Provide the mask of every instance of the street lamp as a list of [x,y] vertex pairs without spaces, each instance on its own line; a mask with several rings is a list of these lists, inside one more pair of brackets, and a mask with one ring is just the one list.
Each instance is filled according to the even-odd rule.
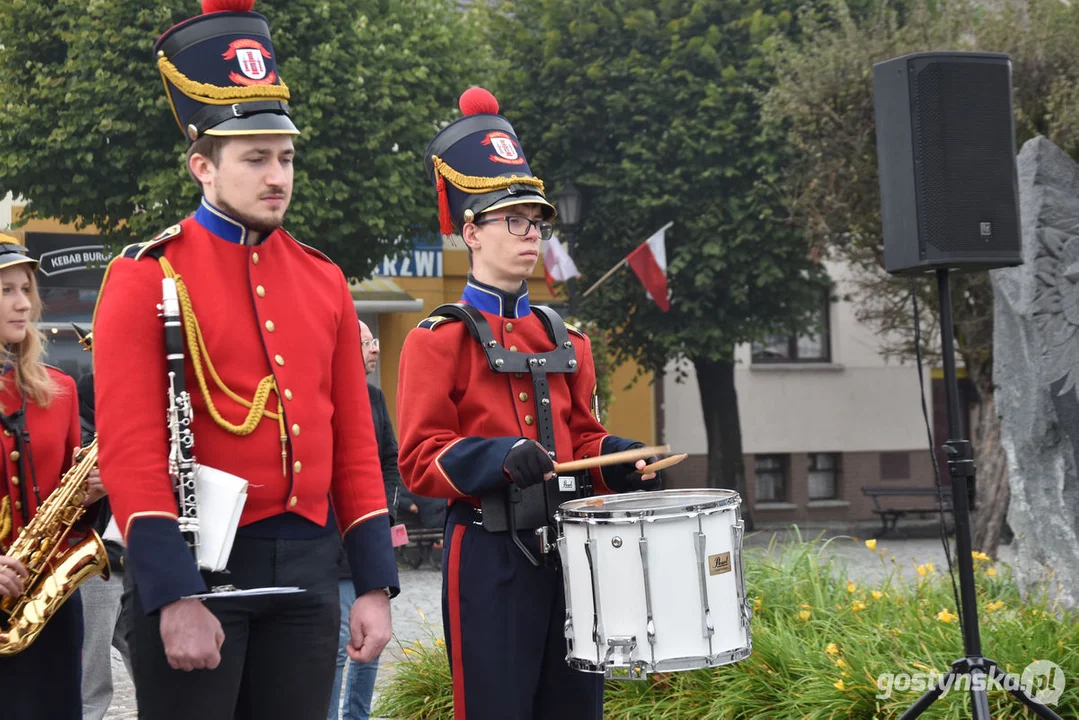
[[[565,238],[568,254],[576,261],[576,249],[575,240],[576,230],[580,220],[582,197],[580,192],[568,177],[555,197],[558,214]],[[567,283],[569,298],[569,313],[571,317],[576,317],[576,278],[570,278]]]

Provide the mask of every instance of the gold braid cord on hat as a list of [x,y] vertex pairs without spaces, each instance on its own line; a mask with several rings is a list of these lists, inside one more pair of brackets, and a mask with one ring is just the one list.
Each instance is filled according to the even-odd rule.
[[505,189],[513,185],[528,185],[538,188],[541,193],[545,190],[543,181],[536,177],[515,175],[494,177],[470,176],[454,170],[439,157],[435,155],[432,160],[435,171],[458,190],[471,194],[481,194],[497,190]]
[[290,100],[290,91],[282,81],[280,85],[256,85],[239,87],[222,87],[193,80],[184,75],[180,70],[163,55],[158,57],[158,66],[163,78],[170,82],[188,97],[204,104],[213,105],[226,105],[241,101]]
[[[166,277],[175,281],[187,343],[192,357],[192,363],[198,384],[210,415],[219,427],[237,436],[246,436],[254,432],[263,417],[278,422],[281,440],[283,474],[287,476],[287,436],[284,419],[282,396],[272,373],[261,380],[251,401],[246,400],[227,387],[216,372],[208,353],[185,285],[166,258],[160,257],[159,261]],[[221,415],[211,398],[202,363],[204,357],[206,368],[218,389],[230,398],[249,410],[243,423],[238,425],[230,422]],[[278,412],[271,412],[266,407],[271,391],[277,395]]]

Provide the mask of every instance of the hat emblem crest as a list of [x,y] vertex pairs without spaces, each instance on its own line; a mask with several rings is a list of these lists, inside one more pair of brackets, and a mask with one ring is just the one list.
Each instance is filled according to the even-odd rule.
[[524,164],[525,160],[517,150],[517,146],[512,136],[507,133],[501,131],[489,132],[482,142],[483,145],[491,147],[496,154],[490,155],[490,160],[499,163],[517,165]]
[[242,76],[234,71],[230,73],[230,80],[239,85],[272,84],[276,77],[272,71],[267,74],[267,67],[264,59],[271,59],[271,55],[261,43],[252,39],[242,39],[231,42],[222,57],[226,60],[237,60]]

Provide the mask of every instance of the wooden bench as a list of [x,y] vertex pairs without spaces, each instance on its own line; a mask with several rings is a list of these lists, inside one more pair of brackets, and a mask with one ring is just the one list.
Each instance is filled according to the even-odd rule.
[[[871,498],[874,506],[873,513],[878,515],[882,522],[882,528],[878,536],[886,534],[890,530],[894,531],[900,518],[907,515],[917,515],[921,517],[938,514],[940,506],[915,506],[911,504],[895,506],[882,506],[881,499],[895,497],[906,499],[921,497],[937,498],[938,492],[936,487],[864,486],[862,490],[864,495]],[[950,488],[945,487],[939,490],[945,512],[952,513],[952,497]]]

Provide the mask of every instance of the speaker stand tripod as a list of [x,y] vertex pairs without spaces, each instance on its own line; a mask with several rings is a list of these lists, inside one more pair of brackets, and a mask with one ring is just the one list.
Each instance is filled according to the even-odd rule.
[[943,676],[937,684],[922,695],[899,719],[906,720],[916,719],[950,688],[955,687],[959,676],[968,675],[970,680],[969,689],[973,720],[991,720],[987,695],[988,682],[995,681],[1029,708],[1036,716],[1050,720],[1062,720],[1059,716],[1033,698],[1014,682],[1009,682],[1006,675],[995,662],[982,656],[977,611],[970,530],[970,509],[968,492],[974,477],[974,463],[969,441],[963,439],[959,419],[958,383],[955,364],[954,331],[948,269],[938,269],[936,273],[940,306],[940,322],[949,439],[944,445],[951,482],[960,585],[961,617],[965,656],[953,663],[950,671]]

